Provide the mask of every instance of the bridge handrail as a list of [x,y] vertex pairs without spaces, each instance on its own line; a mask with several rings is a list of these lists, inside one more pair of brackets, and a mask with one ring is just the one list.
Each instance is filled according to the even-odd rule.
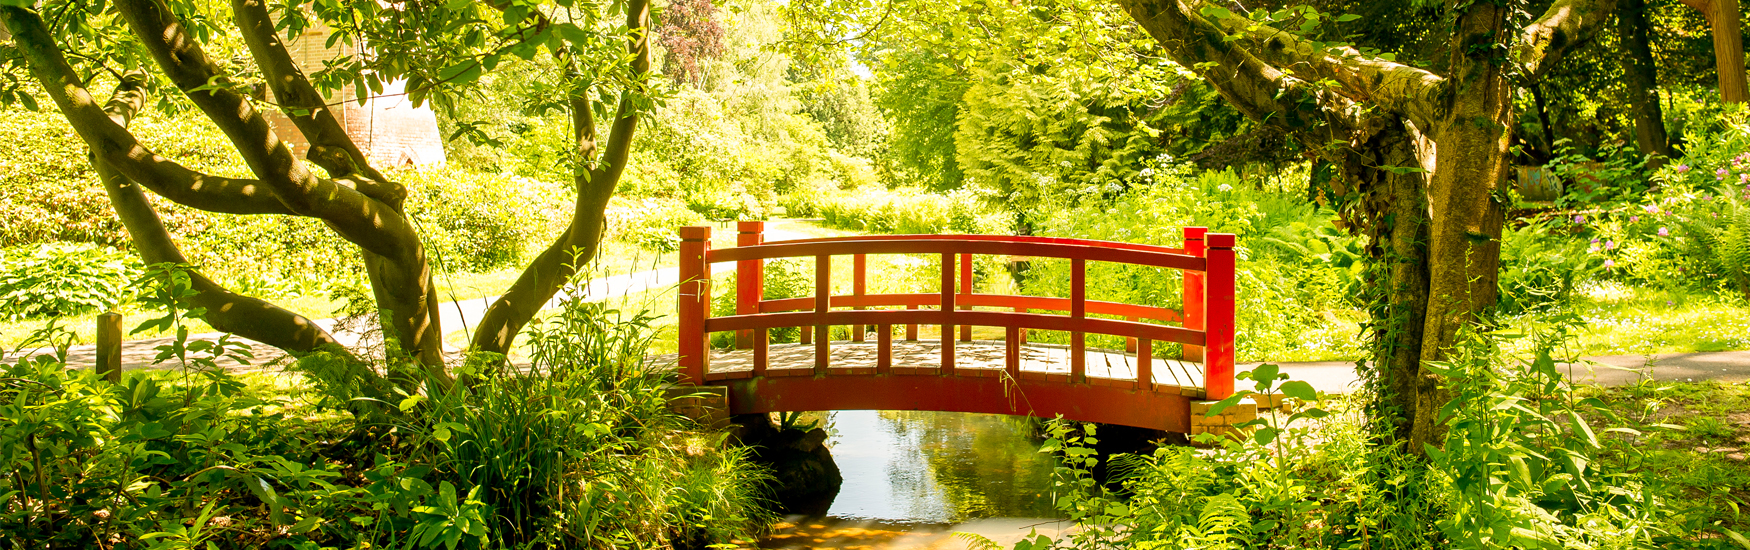
[[1175,254],[1188,254],[1185,249],[1146,244],[1061,237],[1051,237],[1024,235],[945,234],[884,234],[880,235],[859,235],[782,240],[787,243],[846,242],[921,240],[941,240],[946,237],[952,240],[979,241],[995,241],[1096,246],[1101,247]]
[[[804,344],[815,344],[815,375],[826,376],[830,357],[829,326],[852,325],[854,341],[864,340],[863,325],[877,325],[880,343],[876,374],[890,373],[892,325],[908,325],[907,339],[915,339],[917,324],[942,326],[942,374],[954,373],[954,327],[959,326],[961,341],[971,340],[970,326],[997,326],[1006,328],[1006,369],[1019,378],[1019,347],[1027,329],[1070,331],[1071,383],[1085,383],[1085,333],[1125,336],[1137,354],[1137,388],[1152,389],[1152,340],[1183,343],[1184,359],[1204,361],[1205,398],[1222,399],[1233,392],[1234,238],[1232,234],[1208,234],[1204,227],[1184,227],[1186,247],[1178,249],[1142,244],[1045,237],[989,235],[878,235],[763,242],[764,222],[739,222],[738,247],[710,250],[710,227],[681,227],[679,319],[680,368],[684,381],[705,383],[709,333],[736,330],[738,347],[754,349],[753,376],[765,376],[768,329],[800,325]],[[1116,262],[1183,270],[1184,312],[1159,307],[1087,300],[1085,279],[1086,261]],[[1064,258],[1072,261],[1070,298],[973,294],[972,255]],[[942,259],[941,293],[924,294],[866,294],[866,254],[940,254]],[[814,256],[816,289],[813,297],[772,300],[763,299],[763,264],[766,259]],[[737,262],[737,315],[710,318],[709,263]],[[830,290],[832,256],[853,255],[854,294],[833,296]],[[885,307],[907,306],[908,310],[834,311],[833,307]],[[1138,322],[1138,318],[1182,322],[1179,327]],[[1015,312],[969,310],[975,306],[1013,308]],[[1071,312],[1068,316],[1029,313],[1033,309]],[[1088,314],[1125,316],[1127,320],[1089,318]],[[810,342],[814,328],[822,332],[817,342]]]

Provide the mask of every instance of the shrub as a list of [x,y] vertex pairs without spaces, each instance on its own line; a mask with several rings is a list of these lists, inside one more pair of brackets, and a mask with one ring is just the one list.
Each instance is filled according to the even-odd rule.
[[[644,359],[651,334],[648,314],[621,319],[597,306],[568,302],[559,313],[531,329],[532,369],[500,371],[478,356],[461,369],[479,384],[407,395],[362,419],[331,419],[302,400],[313,387],[267,392],[221,371],[185,372],[180,382],[161,371],[131,371],[115,386],[90,369],[68,370],[61,359],[42,356],[0,366],[0,532],[44,547],[287,548],[362,547],[427,548],[619,548],[633,540],[664,548],[701,548],[753,535],[769,518],[756,495],[767,476],[739,451],[722,451],[722,434],[704,432],[668,407],[669,371]],[[169,348],[194,353],[225,353],[179,341]],[[323,387],[322,392],[345,394],[345,388]],[[318,353],[304,361],[332,360]]]
[[680,242],[678,227],[707,224],[708,220],[681,201],[670,199],[646,199],[632,200],[617,198],[611,202],[607,212],[608,224],[607,237],[614,238],[648,249],[663,252],[672,252],[678,250]]
[[830,226],[859,231],[906,234],[964,233],[983,234],[1008,234],[1011,230],[1005,216],[986,207],[985,201],[972,190],[959,190],[947,193],[934,193],[914,188],[904,188],[887,191],[864,189],[845,191],[828,187],[817,187],[811,191],[784,196],[783,203],[790,216],[819,216]]
[[43,244],[35,246],[0,250],[0,316],[8,320],[70,316],[114,307],[131,297],[130,282],[142,272],[139,262],[128,253],[92,244]]
[[419,225],[425,245],[441,254],[447,270],[481,272],[522,264],[527,247],[544,245],[557,237],[570,217],[570,199],[563,187],[513,175],[479,173],[451,167],[431,167],[422,169],[398,171],[389,176],[409,186],[409,198],[406,207]]

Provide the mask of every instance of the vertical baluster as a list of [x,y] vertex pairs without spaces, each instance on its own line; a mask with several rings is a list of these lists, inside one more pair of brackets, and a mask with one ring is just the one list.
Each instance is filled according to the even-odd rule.
[[1152,341],[1147,338],[1137,339],[1137,362],[1136,373],[1139,390],[1152,391],[1154,387],[1152,369]]
[[831,255],[817,255],[816,260],[816,321],[814,325],[818,333],[815,343],[815,364],[816,376],[824,376],[830,363],[830,328],[827,322],[827,315],[830,309],[830,297],[831,293],[830,276]]
[[[853,295],[860,298],[866,294],[866,256],[862,254],[856,254],[853,259],[854,269]],[[865,342],[865,325],[858,324],[851,326],[851,339],[855,342]],[[855,310],[866,310],[864,306],[855,306]]]
[[[1071,304],[1071,318],[1079,321],[1084,320],[1086,316],[1085,276],[1086,266],[1085,259],[1072,259]],[[1086,368],[1085,333],[1079,330],[1071,332],[1070,356],[1071,362],[1071,383],[1086,383]],[[1080,322],[1075,325],[1080,328]]]
[[877,374],[882,375],[890,374],[892,365],[892,325],[887,324],[877,325],[879,328],[879,332],[877,336],[878,346],[878,352],[876,370]]
[[[1018,341],[1020,345],[1026,345],[1028,334],[1028,329],[1024,328],[1020,328]],[[1015,308],[1015,311],[1019,313],[1027,313],[1031,310],[1027,308]]]
[[[1182,293],[1182,324],[1184,328],[1192,330],[1204,330],[1205,315],[1204,288],[1205,272],[1182,271],[1183,288]],[[1183,231],[1185,252],[1189,255],[1202,258],[1206,255],[1205,238],[1207,227],[1184,227]],[[1182,346],[1181,358],[1186,361],[1204,361],[1203,347],[1186,344]]]
[[[960,286],[959,293],[964,296],[971,296],[974,287],[972,254],[960,254]],[[960,325],[960,340],[969,343],[972,339],[972,325]],[[960,305],[959,310],[971,310],[971,305]],[[966,304],[972,301],[966,299]]]
[[[906,332],[905,341],[918,341],[918,325],[914,323],[906,325]],[[907,310],[919,310],[919,305],[917,304],[907,304]]]
[[677,297],[679,366],[681,382],[688,384],[703,384],[708,361],[708,340],[704,328],[710,312],[709,285],[709,270],[705,261],[709,245],[711,227],[707,226],[680,227],[681,242],[678,261],[681,283]]
[[1020,376],[1021,344],[1020,337],[1022,329],[1010,326],[1006,328],[1005,343],[1005,369],[1011,379],[1018,381]]
[[940,310],[945,322],[941,327],[940,338],[942,348],[941,353],[942,364],[941,373],[945,375],[952,374],[954,369],[955,351],[953,315],[955,308],[955,254],[946,252],[941,255],[942,268],[941,275],[941,297]]
[[1236,257],[1233,249],[1236,241],[1234,234],[1208,234],[1207,277],[1205,281],[1205,381],[1206,399],[1219,400],[1232,395],[1234,383],[1235,351],[1235,280]]
[[[1138,348],[1138,339],[1133,337],[1126,337],[1125,350],[1128,353],[1135,353]],[[1139,317],[1126,317],[1126,320],[1132,322],[1139,322]]]

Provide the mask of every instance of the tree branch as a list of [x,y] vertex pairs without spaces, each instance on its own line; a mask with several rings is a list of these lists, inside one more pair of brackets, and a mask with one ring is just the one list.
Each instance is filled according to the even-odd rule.
[[318,178],[302,166],[243,94],[218,86],[224,78],[188,31],[161,0],[118,0],[114,5],[168,77],[224,132],[252,170],[293,214],[324,219],[339,235],[369,251],[401,263],[418,261],[418,246],[407,247],[409,241],[418,242],[411,227],[395,207],[377,201],[340,181]]
[[132,134],[117,124],[104,112],[65,59],[40,17],[33,11],[15,7],[0,7],[0,18],[14,33],[14,43],[27,59],[34,75],[77,133],[97,157],[131,179],[146,185],[155,192],[179,204],[206,211],[235,214],[291,214],[290,210],[277,200],[272,191],[256,180],[218,177],[196,172],[155,154],[140,144]]
[[1516,62],[1520,64],[1526,74],[1534,79],[1542,76],[1558,63],[1566,53],[1583,44],[1593,36],[1609,19],[1616,6],[1616,0],[1557,0],[1541,17],[1522,31],[1521,38],[1513,53]]
[[1240,36],[1255,47],[1248,52],[1296,77],[1311,81],[1331,81],[1339,85],[1333,90],[1352,101],[1369,103],[1410,120],[1419,127],[1430,128],[1438,117],[1435,107],[1446,79],[1430,71],[1365,55],[1350,47],[1328,47],[1322,50],[1290,33],[1235,16],[1217,19],[1213,23],[1227,33]]
[[[533,261],[506,292],[488,308],[475,332],[474,345],[481,350],[500,353],[508,351],[517,333],[577,270],[579,261],[588,261],[596,255],[605,227],[605,209],[615,190],[627,162],[639,118],[636,97],[641,89],[628,89],[621,93],[608,141],[599,160],[591,164],[589,156],[596,146],[593,117],[586,90],[574,90],[570,99],[574,124],[589,124],[588,128],[574,128],[574,136],[578,140],[574,182],[578,191],[572,221],[565,232]],[[627,6],[628,50],[633,56],[630,69],[640,88],[650,69],[648,35],[649,0],[629,0]]]
[[314,87],[292,59],[278,35],[269,11],[261,0],[231,0],[234,20],[276,100],[282,110],[311,144],[307,158],[327,171],[332,178],[363,177],[357,188],[360,192],[386,203],[399,206],[406,199],[405,187],[391,183],[369,164],[365,156],[329,109],[325,99]]
[[1302,104],[1311,103],[1323,106],[1333,99],[1304,80],[1288,74],[1226,40],[1226,32],[1197,14],[1192,14],[1182,0],[1119,0],[1120,5],[1162,46],[1175,61],[1204,77],[1230,104],[1253,120],[1288,130],[1307,130],[1330,124],[1347,124],[1330,115],[1343,109],[1303,109]]
[[[190,305],[206,309],[205,320],[218,330],[235,334],[282,349],[297,352],[311,352],[325,346],[341,346],[331,334],[305,317],[260,299],[235,293],[212,281],[197,271],[190,271],[190,284],[197,294],[190,299]],[[91,160],[118,216],[142,260],[147,263],[188,263],[140,187],[93,154]],[[117,125],[125,128],[133,117],[146,104],[143,89],[145,77],[142,73],[125,74],[104,110]]]

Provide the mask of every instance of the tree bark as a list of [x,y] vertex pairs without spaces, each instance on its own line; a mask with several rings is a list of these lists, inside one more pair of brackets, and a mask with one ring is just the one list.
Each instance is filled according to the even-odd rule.
[[115,4],[138,38],[174,83],[224,132],[259,179],[219,178],[195,172],[152,153],[100,108],[66,60],[41,18],[34,11],[17,7],[0,7],[0,18],[15,34],[15,43],[46,92],[99,161],[122,176],[182,205],[218,213],[302,215],[322,219],[336,232],[362,249],[379,303],[389,312],[386,330],[398,336],[402,348],[410,351],[435,383],[448,385],[435,313],[430,307],[433,293],[424,251],[411,224],[397,207],[367,196],[353,184],[314,177],[296,161],[244,96],[223,86],[226,81],[165,4],[152,0],[132,0]]
[[1643,155],[1658,155],[1648,160],[1648,167],[1655,169],[1671,156],[1668,135],[1664,124],[1659,96],[1656,69],[1649,42],[1649,28],[1646,16],[1645,0],[1619,0],[1617,15],[1618,40],[1625,51],[1622,62],[1626,77],[1635,124],[1637,147]]
[[1742,103],[1750,100],[1750,87],[1747,87],[1738,0],[1680,0],[1685,4],[1701,12],[1709,22],[1713,41],[1720,95],[1723,103]]
[[[318,178],[303,167],[245,95],[222,86],[228,81],[162,0],[119,0],[115,6],[167,76],[226,134],[253,173],[272,190],[275,198],[294,214],[322,219],[336,232],[362,249],[374,295],[389,317],[385,329],[412,360],[421,365],[433,381],[448,384],[431,274],[424,247],[399,204],[372,196],[404,197],[400,187],[353,175],[369,171],[355,167],[337,179]],[[313,89],[299,72],[282,70],[290,58],[266,21],[253,20],[246,2],[237,22],[259,64],[270,74],[270,85],[278,90]],[[312,114],[292,113],[298,119],[318,117],[326,108]],[[337,138],[329,131],[318,136],[350,142],[341,132]],[[405,378],[399,382],[407,386],[414,381]]]
[[[1369,308],[1375,348],[1370,378],[1380,397],[1375,409],[1413,453],[1440,442],[1442,429],[1435,415],[1448,398],[1436,379],[1423,371],[1424,362],[1444,359],[1467,327],[1483,326],[1495,305],[1502,212],[1494,197],[1506,173],[1513,112],[1503,52],[1509,52],[1527,75],[1536,78],[1597,29],[1614,8],[1614,0],[1560,0],[1516,37],[1506,33],[1508,9],[1488,3],[1451,1],[1445,10],[1454,18],[1446,75],[1362,55],[1353,50],[1311,46],[1288,34],[1240,16],[1211,20],[1192,14],[1197,3],[1184,0],[1118,0],[1181,66],[1193,68],[1250,119],[1288,131],[1313,151],[1338,166],[1346,184],[1336,194],[1358,202],[1346,213],[1369,237],[1375,273]],[[1334,83],[1332,87],[1308,88],[1308,79]]]
[[[574,150],[574,184],[577,194],[572,220],[565,232],[530,264],[508,290],[488,308],[475,332],[473,346],[480,351],[504,354],[510,350],[516,335],[584,264],[595,258],[605,229],[605,209],[625,168],[639,119],[637,102],[650,67],[647,33],[649,10],[649,0],[630,0],[627,5],[628,52],[632,55],[631,70],[636,86],[621,93],[607,143],[597,159],[597,139],[588,86],[573,91],[568,101],[573,116]],[[564,60],[569,72],[575,69],[574,60]]]
[[[212,281],[197,271],[190,271],[191,287],[197,292],[188,305],[206,309],[205,321],[217,329],[293,352],[313,352],[324,346],[341,346],[328,332],[305,317],[256,298],[237,294]],[[93,155],[92,162],[118,216],[142,260],[147,264],[168,263],[187,264],[187,259],[180,251],[141,188]],[[105,109],[116,123],[125,128],[131,119],[144,105],[143,76],[128,75],[118,87]]]

